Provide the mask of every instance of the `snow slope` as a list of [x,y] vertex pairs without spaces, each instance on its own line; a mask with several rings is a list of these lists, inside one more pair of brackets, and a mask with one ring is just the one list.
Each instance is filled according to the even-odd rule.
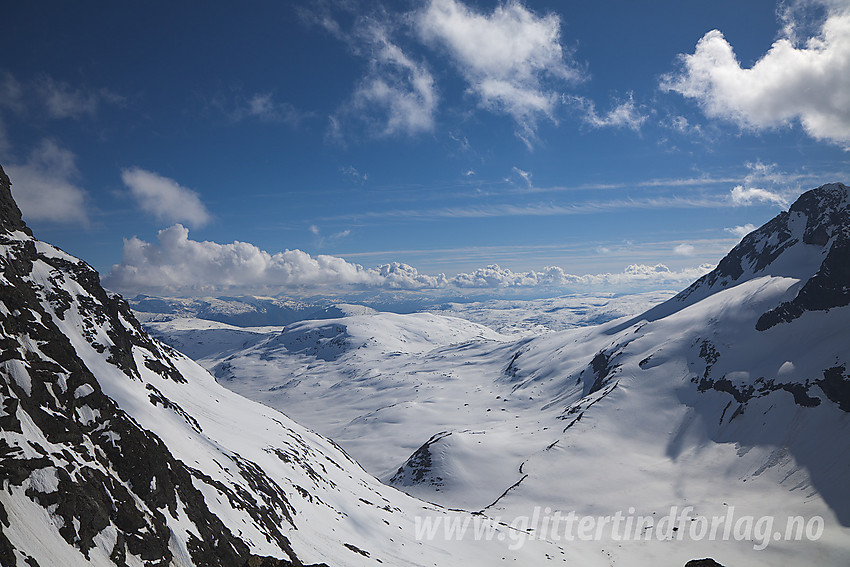
[[[508,518],[532,517],[537,512],[606,516],[621,513],[658,519],[673,508],[692,506],[685,519],[698,527],[701,517],[770,518],[777,528],[759,539],[667,537],[624,541],[603,530],[598,537],[568,543],[570,552],[616,564],[682,564],[695,557],[712,556],[727,565],[850,564],[850,390],[848,333],[850,326],[850,202],[846,186],[832,184],[807,192],[788,210],[744,238],[715,269],[681,293],[642,314],[592,327],[518,338],[479,330],[455,319],[383,314],[299,323],[221,356],[209,353],[202,360],[225,386],[282,411],[339,441],[366,469],[413,495],[441,504]],[[824,522],[821,537],[788,542],[783,530],[788,515]]]

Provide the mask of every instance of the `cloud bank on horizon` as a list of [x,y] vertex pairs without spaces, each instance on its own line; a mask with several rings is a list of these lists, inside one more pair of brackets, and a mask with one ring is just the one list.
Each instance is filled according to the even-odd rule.
[[556,266],[549,266],[537,271],[515,272],[497,265],[491,265],[449,277],[444,274],[430,275],[422,274],[413,266],[397,262],[367,268],[331,255],[312,255],[297,249],[271,253],[251,244],[237,241],[228,244],[191,240],[187,227],[177,224],[159,231],[156,245],[135,237],[125,240],[123,261],[102,278],[105,286],[125,294],[148,293],[183,294],[212,293],[310,293],[330,289],[337,291],[356,290],[457,290],[521,288],[586,289],[592,286],[631,290],[646,286],[684,285],[710,271],[713,265],[702,265],[674,272],[662,264],[651,266],[637,264],[628,266],[620,273],[573,275]]

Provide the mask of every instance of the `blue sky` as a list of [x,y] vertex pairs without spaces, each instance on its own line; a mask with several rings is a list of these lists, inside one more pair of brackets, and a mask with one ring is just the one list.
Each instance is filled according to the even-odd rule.
[[354,289],[432,290],[447,289],[574,291],[599,288],[680,287],[720,259],[747,229],[767,221],[805,189],[850,178],[850,1],[795,1],[518,2],[440,0],[373,2],[331,0],[318,2],[107,3],[17,2],[4,6],[5,31],[0,39],[0,161],[12,178],[14,193],[36,235],[93,264],[110,287],[128,294],[317,293]]

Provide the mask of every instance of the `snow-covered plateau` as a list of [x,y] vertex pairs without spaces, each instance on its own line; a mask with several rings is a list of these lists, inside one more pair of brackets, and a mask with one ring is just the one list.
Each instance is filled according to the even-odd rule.
[[122,297],[104,291],[90,266],[33,237],[11,197],[8,180],[0,168],[0,481],[0,565],[7,566],[330,565],[679,565],[709,556],[722,566],[849,565],[850,556],[850,196],[844,184],[826,185],[803,194],[789,209],[744,238],[713,270],[680,293],[616,298],[562,298],[529,304],[443,305],[426,312],[398,314],[354,306],[313,306],[247,300],[206,302],[206,309],[243,319],[204,316],[194,299],[181,303],[143,296],[133,303],[146,329]]

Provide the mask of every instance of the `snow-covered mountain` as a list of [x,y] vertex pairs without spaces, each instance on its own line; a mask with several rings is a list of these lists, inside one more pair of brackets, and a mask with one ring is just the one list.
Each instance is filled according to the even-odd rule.
[[146,335],[125,301],[102,290],[97,273],[86,264],[33,237],[11,197],[9,180],[0,168],[0,479],[0,563],[3,567],[108,565],[149,566],[423,565],[495,565],[509,557],[524,566],[565,561],[565,550],[552,542],[536,541],[510,549],[518,530],[486,520],[492,537],[486,540],[417,538],[417,517],[439,518],[447,522],[469,522],[474,516],[423,503],[378,482],[330,440],[300,426],[277,411],[234,394],[220,385],[197,363]]
[[[298,300],[281,297],[259,297],[255,296],[186,298],[160,297],[138,295],[128,301],[138,320],[155,333],[160,329],[177,330],[170,323],[179,319],[178,327],[187,331],[192,320],[213,321],[236,327],[280,327],[304,320],[332,319],[373,313],[377,311],[402,313],[425,312],[463,318],[488,326],[497,331],[512,334],[538,334],[552,330],[560,330],[604,323],[624,316],[640,313],[674,295],[677,291],[653,291],[631,294],[598,293],[594,294],[571,294],[552,298],[446,301],[433,298],[429,301],[421,299],[416,303],[394,302],[385,298],[371,298],[364,305],[325,300]],[[200,329],[209,329],[206,324],[198,322]]]
[[[573,511],[585,516],[624,514],[657,519],[673,507],[691,508],[686,519],[735,517],[776,521],[757,543],[743,537],[707,538],[619,539],[609,534],[570,543],[570,552],[603,559],[606,564],[684,564],[688,558],[711,556],[728,565],[850,565],[850,324],[850,199],[847,186],[832,183],[805,193],[789,209],[743,239],[715,269],[682,292],[642,314],[599,325],[534,336],[508,336],[450,317],[377,313],[293,324],[283,330],[257,329],[244,347],[220,352],[208,348],[199,359],[226,387],[276,408],[341,443],[366,469],[410,494],[447,506],[507,517],[533,517],[534,510]],[[783,529],[788,516],[822,520],[823,531],[817,538],[789,541]],[[195,332],[187,321],[183,332]]]
[[194,318],[224,323],[236,326],[266,326],[273,325],[282,326],[296,321],[334,318],[356,313],[372,311],[367,307],[342,303],[302,301],[288,298],[247,296],[231,297],[173,298],[138,295],[127,301],[142,322],[157,321],[168,321],[178,318]]

